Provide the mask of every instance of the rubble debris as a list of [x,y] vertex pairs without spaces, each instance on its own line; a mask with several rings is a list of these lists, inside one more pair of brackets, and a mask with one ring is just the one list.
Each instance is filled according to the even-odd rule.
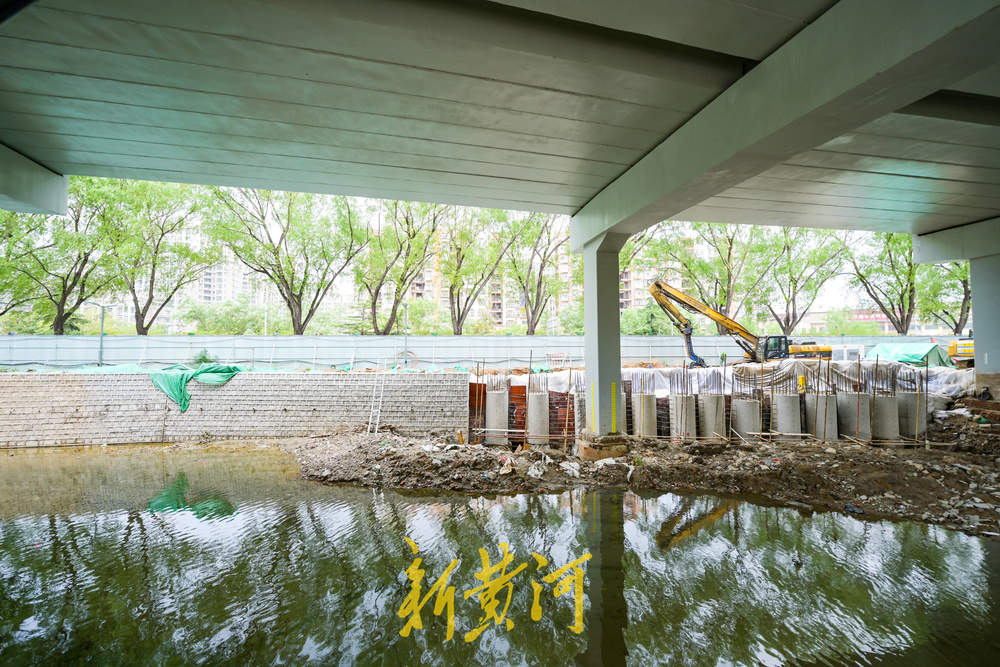
[[863,510],[858,519],[902,518],[936,524],[977,534],[1000,529],[1000,467],[1000,432],[985,431],[967,417],[953,416],[930,427],[930,438],[964,438],[951,450],[877,447],[843,442],[834,447],[806,441],[790,443],[743,443],[739,446],[683,447],[648,439],[632,439],[627,456],[586,461],[554,449],[532,449],[512,454],[507,447],[473,444],[452,448],[424,449],[431,442],[401,435],[347,432],[318,438],[300,438],[277,441],[279,446],[296,455],[304,478],[331,483],[348,483],[374,487],[504,493],[550,492],[578,486],[655,491],[706,492],[769,499],[801,510],[842,511],[850,504]]

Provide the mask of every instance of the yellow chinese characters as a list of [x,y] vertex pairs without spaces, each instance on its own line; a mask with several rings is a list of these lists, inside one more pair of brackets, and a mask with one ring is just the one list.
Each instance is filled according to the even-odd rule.
[[[499,543],[502,559],[492,566],[486,549],[478,549],[483,567],[474,576],[484,583],[478,587],[464,591],[464,598],[468,599],[474,595],[478,595],[483,615],[478,626],[465,634],[465,641],[470,642],[476,639],[492,620],[498,625],[505,624],[508,631],[514,627],[514,622],[506,617],[513,589],[512,578],[526,568],[527,564],[523,563],[511,572],[507,573],[506,569],[515,556],[509,552],[507,543]],[[502,588],[505,593],[502,613],[496,613],[500,602],[497,596]]]
[[[499,543],[500,558],[494,563],[486,549],[479,548],[481,567],[474,575],[480,584],[462,592],[465,600],[475,597],[479,604],[481,614],[477,625],[463,635],[466,642],[475,641],[492,624],[510,632],[516,625],[509,615],[515,580],[528,566],[528,561],[512,567],[515,558],[507,543]],[[446,641],[451,640],[454,632],[454,604],[456,587],[448,583],[458,564],[458,559],[454,559],[423,595],[422,584],[426,571],[420,567],[422,559],[417,556],[405,572],[410,584],[410,590],[398,611],[398,616],[408,620],[400,631],[401,636],[408,637],[413,629],[422,629],[421,609],[436,594],[433,611],[438,617],[445,611],[447,623]],[[552,592],[557,598],[571,592],[574,598],[574,621],[568,628],[579,635],[583,629],[584,563],[593,557],[587,553],[542,577],[544,584],[554,585]],[[540,622],[542,615],[541,596],[544,586],[533,578],[530,582],[533,592],[530,617],[533,622]],[[550,562],[543,556],[532,551],[536,572],[540,572]],[[415,557],[419,551],[417,545],[409,538],[405,539]]]
[[[419,567],[423,559],[417,557],[406,570],[406,574],[411,583],[411,589],[398,611],[399,618],[410,617],[400,632],[400,636],[408,637],[412,629],[422,629],[421,610],[433,594],[437,593],[433,611],[434,615],[439,616],[447,609],[447,622],[446,641],[452,639],[454,628],[454,608],[455,586],[448,585],[451,574],[458,564],[458,559],[453,559],[443,573],[431,586],[425,595],[421,598],[421,583],[426,572]],[[418,552],[418,547],[409,537],[405,539],[415,556]]]

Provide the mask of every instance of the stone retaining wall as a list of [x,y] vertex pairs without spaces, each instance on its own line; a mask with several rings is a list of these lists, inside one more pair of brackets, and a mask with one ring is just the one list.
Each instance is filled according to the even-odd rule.
[[407,432],[468,430],[469,398],[467,373],[264,373],[242,372],[225,385],[205,385],[193,380],[187,385],[192,397],[188,411],[183,413],[142,374],[84,374],[36,373],[0,374],[0,448],[57,445],[173,442],[209,437],[213,439],[287,437],[322,433],[347,424],[368,424],[373,394],[377,404],[381,395],[381,423]]

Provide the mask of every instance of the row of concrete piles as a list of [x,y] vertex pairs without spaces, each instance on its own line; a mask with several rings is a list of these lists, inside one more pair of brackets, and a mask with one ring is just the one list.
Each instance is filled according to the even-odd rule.
[[[509,427],[509,392],[510,386],[509,377],[499,375],[487,376],[485,402],[485,420],[484,441],[488,444],[506,444],[511,434]],[[529,445],[541,445],[549,442],[549,396],[545,374],[534,374],[529,376],[526,399],[525,440]]]
[[[757,440],[882,441],[919,440],[925,436],[927,423],[926,376],[893,363],[863,369],[859,363],[856,374],[848,376],[831,372],[831,365],[820,365],[810,373],[782,380],[766,365],[739,369],[748,373],[731,373],[731,384],[694,394],[687,371],[671,376],[668,396],[658,402],[651,376],[637,375],[630,383],[630,392],[616,392],[616,411],[621,433],[626,431],[626,400],[630,409],[629,434],[650,438],[660,437],[682,442],[698,440]],[[501,375],[488,378],[485,405],[485,441],[493,445],[509,441],[509,378]],[[544,375],[533,375],[528,378],[526,419],[524,437],[529,444],[541,445],[549,441],[549,398]],[[587,430],[587,386],[582,377],[574,388],[576,396],[577,433]],[[896,391],[899,370],[912,374],[907,383],[917,391]]]

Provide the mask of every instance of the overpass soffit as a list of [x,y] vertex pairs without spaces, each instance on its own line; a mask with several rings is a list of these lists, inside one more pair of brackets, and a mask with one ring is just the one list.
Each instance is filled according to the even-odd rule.
[[[627,8],[595,0],[554,0],[465,3],[425,0],[238,2],[234,0],[97,0],[83,5],[72,0],[38,0],[0,26],[0,141],[55,172],[288,189],[567,213],[575,213],[642,164],[644,157],[741,85],[757,59],[771,65],[789,40],[820,39],[823,25],[850,10],[864,14],[865,2],[822,0],[705,0],[637,0]],[[947,88],[977,98],[976,114],[941,114],[941,104],[866,117],[838,134],[817,132],[807,123],[795,127],[804,150],[767,158],[740,178],[717,178],[701,197],[671,212],[674,218],[924,232],[1000,213],[1000,140],[997,127],[982,120],[1000,94],[1000,65],[974,71],[952,69]],[[909,89],[885,107],[890,112],[921,97]],[[939,18],[928,1],[913,20]],[[763,111],[743,106],[737,120]],[[979,64],[989,59],[975,46]]]

